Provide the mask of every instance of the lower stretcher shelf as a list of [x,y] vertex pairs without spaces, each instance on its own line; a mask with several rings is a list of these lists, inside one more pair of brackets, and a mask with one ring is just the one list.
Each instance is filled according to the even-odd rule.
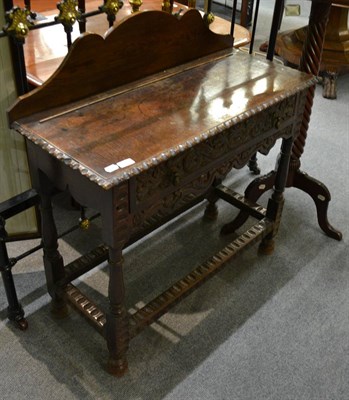
[[[267,218],[263,218],[210,258],[198,266],[193,270],[143,307],[136,312],[128,315],[129,323],[129,337],[133,338],[147,326],[154,322],[178,303],[206,281],[212,277],[223,268],[227,262],[232,259],[243,250],[247,249],[273,230],[273,222]],[[64,298],[85,317],[88,321],[94,325],[98,332],[104,336],[106,335],[104,328],[106,323],[106,318],[105,313],[101,310],[76,287],[72,284],[67,284],[64,289]],[[98,253],[102,254],[101,247],[90,253],[91,254]],[[81,263],[81,258],[77,260]],[[91,267],[95,266],[94,262]],[[90,257],[91,261],[94,259]]]

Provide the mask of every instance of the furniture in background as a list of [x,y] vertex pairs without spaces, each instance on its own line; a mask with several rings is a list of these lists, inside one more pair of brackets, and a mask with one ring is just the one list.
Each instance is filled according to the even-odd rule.
[[[319,72],[323,77],[324,81],[323,88],[323,96],[326,98],[335,99],[336,95],[337,75],[349,72],[349,41],[348,18],[349,4],[332,4],[330,12],[324,40],[323,51],[319,67]],[[308,26],[295,30],[291,30],[280,33],[277,38],[276,49],[277,54],[290,65],[295,66],[299,66],[301,57],[302,49],[306,38]]]
[[[312,76],[268,62],[241,52],[232,53],[232,36],[214,34],[207,27],[197,10],[189,10],[179,20],[172,15],[155,11],[137,13],[112,29],[104,39],[92,33],[76,40],[65,60],[51,78],[38,89],[20,98],[9,111],[9,118],[13,128],[26,137],[34,187],[40,193],[45,272],[54,312],[64,316],[68,301],[105,337],[109,352],[108,371],[118,376],[124,375],[128,367],[126,355],[130,340],[218,271],[228,261],[260,239],[260,251],[271,254],[281,215],[284,189],[293,139],[300,129],[308,88],[315,83]],[[200,265],[134,314],[126,312],[122,252],[125,247],[204,199],[208,200],[205,216],[214,218],[217,212],[215,203],[220,198],[247,212],[259,221],[211,258]],[[101,213],[103,237],[103,245],[65,267],[57,244],[57,235],[51,205],[53,188],[68,189],[77,201]],[[267,153],[279,138],[283,139],[274,190],[266,209],[249,201],[221,183],[232,168],[241,168],[257,150]],[[103,311],[70,282],[100,263],[106,257],[109,264],[109,310]]]
[[[252,24],[253,12],[254,4],[254,0],[240,0],[242,1],[237,2],[237,13],[239,17],[238,20],[240,25],[246,28]],[[234,0],[214,0],[214,3],[221,5],[228,8],[234,8]]]
[[38,204],[40,198],[34,188],[27,191],[4,202],[0,203],[0,269],[8,302],[8,306],[7,313],[9,320],[15,322],[16,326],[22,330],[27,329],[28,324],[25,318],[23,309],[18,299],[11,270],[17,260],[9,258],[6,245],[7,235],[5,226],[6,224],[6,220]]
[[[287,179],[287,187],[294,187],[299,189],[311,196],[315,204],[317,213],[317,217],[320,228],[329,236],[337,240],[342,240],[342,234],[329,223],[327,216],[328,205],[331,199],[330,193],[326,186],[321,182],[311,177],[300,170],[301,163],[300,159],[303,154],[309,125],[315,89],[315,85],[309,89],[300,131],[294,143],[292,150],[291,162]],[[318,76],[321,63],[322,52],[326,29],[332,2],[328,0],[312,0],[312,4],[306,38],[305,38],[301,56],[299,70]],[[261,195],[273,187],[275,180],[275,171],[271,171],[270,173],[254,180],[247,188],[244,195],[251,201],[257,201]],[[242,210],[235,219],[228,224],[225,228],[226,233],[232,232],[245,221],[248,217]],[[349,5],[349,0],[338,0],[335,4],[340,4],[345,6]],[[272,54],[273,50],[270,45],[269,40],[268,54]]]
[[[48,79],[59,66],[67,52],[67,46],[65,37],[61,34],[62,26],[55,25],[44,29],[33,30],[29,33],[24,50],[25,55],[28,81],[34,86],[40,85]],[[87,21],[87,28],[89,32],[97,33],[103,35],[106,31],[106,27],[105,15],[97,15]],[[236,24],[234,31],[234,46],[239,47],[247,45],[250,41],[250,34],[248,30]],[[216,33],[227,34],[230,32],[230,22],[221,18],[216,17],[210,27],[211,30]],[[144,0],[142,10],[161,10],[161,0]],[[116,22],[131,14],[132,10],[131,5],[125,2],[124,6],[120,10],[116,16]],[[179,3],[174,3],[174,12],[181,10],[183,14],[189,8]],[[54,10],[43,13],[50,19],[53,19],[55,14]],[[72,40],[76,39],[81,32],[76,28],[72,33]],[[88,3],[90,7],[96,7],[100,2],[99,0]],[[48,41],[46,38],[52,36],[55,40]]]

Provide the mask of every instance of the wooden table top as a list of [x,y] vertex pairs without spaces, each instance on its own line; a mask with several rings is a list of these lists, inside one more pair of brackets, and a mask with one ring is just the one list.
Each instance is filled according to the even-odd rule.
[[[20,132],[55,156],[107,189],[120,182],[150,167],[205,140],[210,136],[215,135],[253,114],[266,108],[312,83],[310,76],[297,71],[239,52],[235,54],[225,52],[218,57],[216,53],[203,60],[193,62],[162,74],[132,86],[121,87],[105,96],[91,97],[87,100],[53,110],[48,110],[20,120],[14,127],[20,126]],[[133,159],[132,164],[113,169],[112,165],[128,159]]]
[[[58,67],[67,53],[67,45],[66,36],[62,25],[56,25],[30,31],[24,47],[28,81],[35,86],[39,86],[49,78]],[[89,32],[97,33],[103,36],[108,29],[108,22],[105,14],[102,14],[88,18],[86,30]],[[246,45],[250,42],[250,32],[246,29],[239,25],[235,25],[234,32],[234,47],[240,47]],[[214,22],[210,25],[210,29],[215,33],[224,34],[230,33],[230,22],[219,17],[215,17]],[[144,0],[140,11],[151,10],[161,10],[161,0]],[[116,21],[114,25],[131,14],[131,7],[127,1],[119,12],[116,17]],[[100,0],[86,1],[86,12],[96,10],[100,4]],[[44,22],[52,20],[58,14],[58,10],[51,10],[40,13],[47,18]],[[77,22],[73,27],[72,40],[74,40],[80,35]],[[189,8],[181,4],[174,3],[174,12],[182,8],[184,12]]]

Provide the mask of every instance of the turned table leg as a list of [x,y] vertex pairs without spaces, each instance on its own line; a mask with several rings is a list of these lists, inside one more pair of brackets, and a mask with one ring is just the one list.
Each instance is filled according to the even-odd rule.
[[282,211],[284,203],[284,195],[283,195],[286,184],[289,166],[291,150],[293,143],[293,136],[287,139],[283,139],[278,166],[275,177],[274,187],[272,195],[268,202],[266,217],[274,221],[273,230],[263,239],[259,247],[259,252],[262,254],[271,254],[274,249],[274,237],[276,236],[280,223]]
[[125,291],[123,271],[123,259],[122,250],[128,240],[132,224],[131,214],[129,212],[129,188],[127,182],[116,187],[111,191],[106,192],[105,199],[101,205],[101,211],[104,241],[109,249],[109,283],[108,287],[109,309],[106,315],[106,319],[105,334],[109,356],[107,364],[107,369],[110,374],[120,377],[124,375],[128,369],[128,364],[126,355],[129,345],[130,338],[129,329],[129,317],[124,304],[125,300]]
[[40,194],[41,202],[40,206],[43,252],[44,253],[43,257],[48,291],[52,299],[52,312],[57,318],[65,317],[69,311],[66,303],[58,292],[57,283],[64,278],[65,274],[63,259],[58,250],[58,240],[56,227],[52,209],[51,194],[52,185],[46,177],[42,174],[40,174]]
[[110,301],[109,312],[107,313],[106,332],[107,345],[109,352],[109,358],[107,366],[108,372],[116,376],[123,376],[128,369],[126,354],[129,344],[128,316],[124,305],[125,295],[125,291],[123,275],[123,270],[122,249],[115,249],[109,248],[109,303]]

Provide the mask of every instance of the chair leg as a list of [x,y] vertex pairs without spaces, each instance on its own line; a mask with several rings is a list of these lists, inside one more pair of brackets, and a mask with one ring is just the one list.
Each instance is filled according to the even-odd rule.
[[18,299],[11,269],[13,265],[12,265],[11,261],[8,256],[5,240],[6,236],[5,224],[5,220],[0,216],[0,270],[2,277],[6,294],[8,305],[7,312],[9,320],[14,322],[17,327],[21,330],[26,330],[28,327],[28,323],[24,316],[24,312],[22,307],[18,300]]

